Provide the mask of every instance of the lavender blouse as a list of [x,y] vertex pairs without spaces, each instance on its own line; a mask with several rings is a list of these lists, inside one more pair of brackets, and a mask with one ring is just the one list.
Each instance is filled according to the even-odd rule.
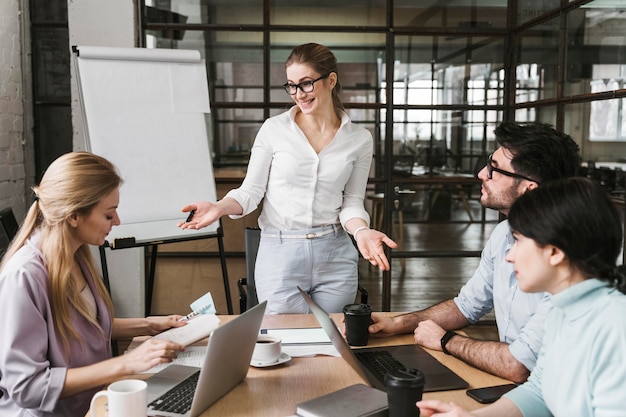
[[96,328],[75,311],[72,317],[73,328],[83,337],[83,341],[70,340],[70,354],[66,355],[62,342],[55,331],[48,294],[49,286],[46,261],[38,248],[39,233],[35,233],[27,242],[8,262],[0,273],[0,394],[0,415],[4,417],[19,416],[84,416],[88,410],[91,397],[98,389],[87,390],[67,398],[60,398],[66,375],[67,369],[81,367],[111,358],[111,315],[104,302],[96,293],[94,279],[85,267],[81,265],[89,287],[95,298],[98,321],[104,332]]

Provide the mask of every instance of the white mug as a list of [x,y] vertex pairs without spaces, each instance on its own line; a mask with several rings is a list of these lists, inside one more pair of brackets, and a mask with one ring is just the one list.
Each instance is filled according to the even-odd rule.
[[282,351],[281,338],[269,335],[259,335],[256,342],[252,358],[253,363],[261,365],[269,364],[277,362],[280,356]]
[[92,398],[90,406],[91,413],[91,417],[96,415],[94,409],[95,400],[102,396],[108,397],[108,417],[145,417],[147,414],[147,384],[145,381],[136,379],[128,379],[114,382],[108,386],[106,390],[98,391]]

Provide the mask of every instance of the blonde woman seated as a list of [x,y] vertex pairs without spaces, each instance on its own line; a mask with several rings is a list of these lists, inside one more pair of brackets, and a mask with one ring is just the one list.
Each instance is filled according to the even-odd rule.
[[121,223],[117,211],[121,179],[113,165],[101,157],[85,152],[64,154],[50,165],[38,186],[33,187],[36,197],[21,227],[0,264],[0,330],[0,415],[4,417],[17,416],[84,416],[88,410],[91,396],[106,384],[128,375],[139,373],[161,363],[170,362],[183,347],[173,342],[150,339],[128,354],[112,358],[110,339],[156,334],[168,328],[180,326],[178,316],[119,319],[113,317],[112,302],[98,274],[88,246],[103,244],[112,227]]

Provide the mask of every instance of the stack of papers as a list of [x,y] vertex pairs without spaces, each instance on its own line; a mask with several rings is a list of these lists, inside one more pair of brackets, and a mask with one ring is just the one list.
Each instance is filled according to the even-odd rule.
[[339,352],[335,349],[327,335],[322,328],[286,328],[282,329],[262,329],[259,333],[280,337],[282,342],[283,352],[293,357],[310,357],[318,355],[340,356]]

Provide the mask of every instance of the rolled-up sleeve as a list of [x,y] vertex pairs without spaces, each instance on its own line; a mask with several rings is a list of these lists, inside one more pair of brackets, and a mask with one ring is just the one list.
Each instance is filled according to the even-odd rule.
[[472,276],[468,281],[461,289],[458,296],[453,299],[461,313],[465,316],[470,323],[476,323],[479,319],[492,310],[494,306],[493,301],[494,262],[494,258],[492,254],[493,248],[493,235],[481,253],[481,259],[479,265]]
[[550,296],[546,293],[528,293],[521,290],[515,276],[514,268],[506,259],[506,255],[513,243],[508,221],[503,221],[495,228],[482,252],[479,265],[470,279],[463,287],[453,301],[471,324],[475,322],[494,309],[500,341],[508,344],[512,356],[530,370],[534,369],[543,340],[545,319],[552,307]]
[[531,316],[523,325],[517,338],[509,344],[509,349],[512,355],[529,370],[533,371],[537,362],[538,356],[543,344],[543,338],[545,330],[545,321],[549,313],[553,306],[549,295],[545,294],[543,299],[534,309]]

